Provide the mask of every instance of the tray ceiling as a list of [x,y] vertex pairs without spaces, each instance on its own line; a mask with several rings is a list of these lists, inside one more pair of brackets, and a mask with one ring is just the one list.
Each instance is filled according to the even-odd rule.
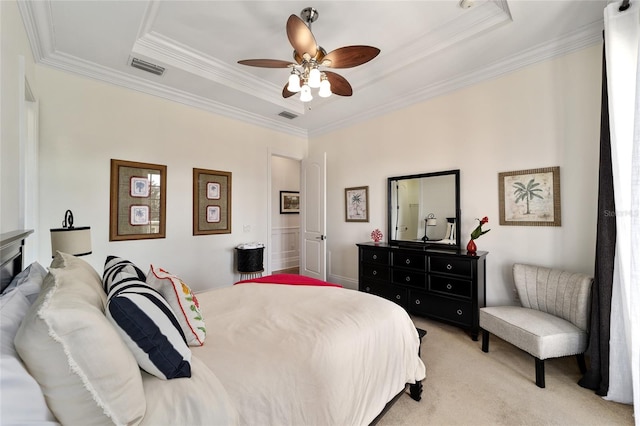
[[[167,1],[79,1],[39,0],[18,2],[35,58],[38,63],[193,106],[247,122],[304,137],[310,137],[336,130],[529,65],[601,42],[605,1],[597,0],[474,0],[471,7],[462,8],[458,0],[424,1]],[[247,67],[237,64],[238,60],[256,58],[291,60],[293,52],[285,31],[286,18],[309,6],[318,9],[319,18],[311,27],[317,42],[328,51],[347,45],[371,45],[381,49],[380,55],[370,62],[355,68],[335,70],[351,83],[354,93],[352,97],[315,98],[305,105],[295,96],[283,100],[281,93],[290,70]],[[130,66],[133,57],[164,67],[166,72],[160,77]],[[278,115],[284,111],[297,117],[291,119]]]

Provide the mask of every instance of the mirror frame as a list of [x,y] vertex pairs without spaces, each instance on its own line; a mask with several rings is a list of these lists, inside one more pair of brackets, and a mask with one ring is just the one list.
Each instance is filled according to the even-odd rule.
[[[388,244],[394,246],[399,246],[420,247],[434,249],[461,250],[461,226],[460,195],[460,169],[408,175],[387,177],[387,201],[388,205],[387,220],[387,226]],[[441,176],[452,175],[455,177],[455,203],[456,233],[456,245],[451,245],[432,243],[428,241],[402,240],[392,239],[393,232],[392,213],[392,182],[403,180]]]

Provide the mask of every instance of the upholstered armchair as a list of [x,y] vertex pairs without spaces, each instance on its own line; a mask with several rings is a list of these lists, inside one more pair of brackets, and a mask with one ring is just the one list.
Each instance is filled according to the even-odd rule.
[[513,270],[515,286],[522,306],[499,306],[480,308],[479,322],[482,333],[482,350],[488,353],[490,332],[535,357],[536,383],[539,388],[545,388],[544,359],[576,355],[580,370],[584,373],[586,369],[584,355],[588,342],[588,326],[592,278],[584,274],[567,272],[533,265],[515,264]]

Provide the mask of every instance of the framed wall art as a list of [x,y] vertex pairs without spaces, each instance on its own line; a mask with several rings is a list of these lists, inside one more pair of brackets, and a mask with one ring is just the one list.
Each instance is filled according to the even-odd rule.
[[193,168],[193,235],[203,235],[231,233],[231,191],[232,173],[230,172]]
[[345,214],[346,222],[369,222],[369,218],[368,211],[369,207],[368,192],[368,186],[345,188]]
[[111,159],[109,241],[144,239],[165,238],[166,225],[165,221],[166,203],[166,166],[153,164]]
[[300,210],[300,196],[298,191],[280,191],[280,214],[299,214]]
[[498,177],[499,191],[499,203],[500,225],[525,226],[561,226],[561,211],[560,180],[559,167],[543,168],[499,173]]

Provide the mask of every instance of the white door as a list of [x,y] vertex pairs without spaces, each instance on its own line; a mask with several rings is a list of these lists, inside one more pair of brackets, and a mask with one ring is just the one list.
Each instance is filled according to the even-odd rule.
[[326,152],[317,156],[304,159],[301,166],[301,226],[302,230],[300,274],[326,281]]

